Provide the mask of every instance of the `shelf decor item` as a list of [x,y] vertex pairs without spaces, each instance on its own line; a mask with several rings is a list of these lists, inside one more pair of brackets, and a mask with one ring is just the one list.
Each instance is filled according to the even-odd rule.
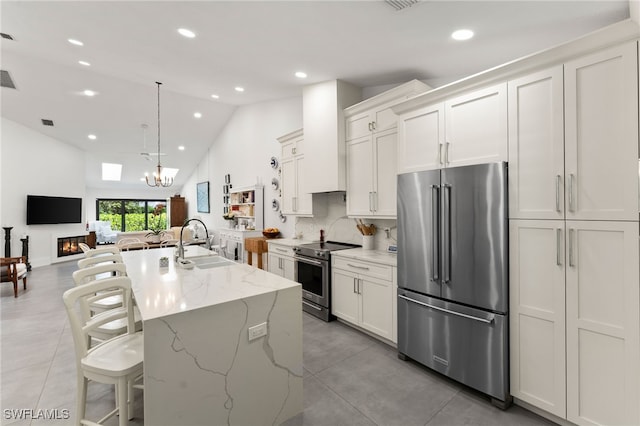
[[207,181],[203,182],[197,184],[197,211],[203,213],[210,213],[209,192],[209,182]]

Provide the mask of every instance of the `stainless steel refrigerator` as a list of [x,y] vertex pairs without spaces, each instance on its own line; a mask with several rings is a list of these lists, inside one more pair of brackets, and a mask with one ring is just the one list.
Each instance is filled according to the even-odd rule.
[[489,395],[497,406],[505,407],[512,401],[509,395],[508,320],[508,240],[507,163],[491,163],[398,175],[398,348],[400,358],[408,357],[456,380]]

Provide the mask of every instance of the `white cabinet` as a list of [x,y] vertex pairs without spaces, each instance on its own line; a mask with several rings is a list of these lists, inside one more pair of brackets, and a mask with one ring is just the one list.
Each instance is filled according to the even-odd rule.
[[391,129],[386,131],[363,137],[347,142],[347,215],[354,216],[396,218],[396,171],[397,137],[395,129]]
[[285,245],[280,245],[270,241],[268,243],[268,271],[285,278],[295,281],[295,277],[293,253],[292,247]]
[[402,114],[398,123],[398,173],[501,161],[507,161],[508,154],[507,127],[507,92],[506,83],[493,86],[478,90]]
[[634,42],[603,51],[569,62],[562,67],[558,66],[509,82],[509,181],[510,217],[532,219],[638,220],[638,127],[637,52]]
[[585,220],[638,220],[638,94],[637,43],[631,42],[565,63],[565,162],[567,218]]
[[332,314],[361,328],[395,343],[395,329],[394,309],[393,305],[395,293],[393,276],[394,268],[386,265],[381,265],[363,261],[340,257],[334,254],[332,258]]
[[397,117],[391,109],[391,104],[428,90],[429,87],[418,81],[414,80],[364,101],[345,110],[346,125],[347,215],[361,217],[375,217],[396,218],[397,134]]
[[563,103],[563,70],[561,65],[508,82],[509,122],[509,217],[525,219],[563,219],[565,207],[564,198],[564,136]]
[[281,168],[281,205],[280,207],[283,214],[290,215],[311,216],[313,213],[313,208],[312,195],[308,192],[305,179],[306,173],[303,173],[307,161],[304,154],[304,138],[302,129],[283,136],[277,139],[281,144],[282,155],[280,164]]
[[566,270],[567,318],[567,420],[582,425],[640,425],[640,318],[638,222],[567,221],[567,266]]
[[565,221],[511,220],[510,225],[510,358],[511,381],[510,391],[513,396],[562,418],[566,418],[565,309]]
[[640,318],[638,222],[513,220],[510,227],[511,331],[511,392],[513,396],[577,424],[639,424],[640,372]]

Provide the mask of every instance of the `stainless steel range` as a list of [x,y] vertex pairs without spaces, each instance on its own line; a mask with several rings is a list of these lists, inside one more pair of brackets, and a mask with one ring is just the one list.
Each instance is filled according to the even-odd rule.
[[293,248],[295,264],[295,279],[302,285],[303,301],[303,310],[325,321],[330,321],[336,318],[331,315],[331,297],[330,293],[331,287],[331,269],[330,252],[333,251],[359,247],[358,245],[352,244],[328,241],[330,242],[322,242],[303,244]]

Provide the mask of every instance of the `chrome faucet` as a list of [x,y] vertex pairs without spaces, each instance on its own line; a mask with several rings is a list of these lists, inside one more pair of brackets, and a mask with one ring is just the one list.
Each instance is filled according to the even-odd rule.
[[204,227],[206,236],[205,241],[205,248],[209,251],[211,243],[209,239],[208,231],[206,225],[199,219],[193,218],[185,220],[180,232],[180,238],[178,244],[178,258],[184,258],[183,232],[184,228],[192,221],[196,221],[201,223]]

